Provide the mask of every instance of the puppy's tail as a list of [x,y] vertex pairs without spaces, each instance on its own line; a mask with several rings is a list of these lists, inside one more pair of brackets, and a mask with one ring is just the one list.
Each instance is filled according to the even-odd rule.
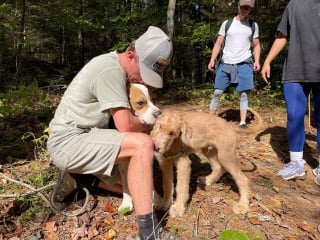
[[256,133],[263,129],[264,125],[263,119],[262,118],[260,114],[256,111],[251,108],[248,108],[249,111],[253,113],[254,116],[257,121],[257,124],[249,128],[234,128],[237,133],[241,133],[250,134]]

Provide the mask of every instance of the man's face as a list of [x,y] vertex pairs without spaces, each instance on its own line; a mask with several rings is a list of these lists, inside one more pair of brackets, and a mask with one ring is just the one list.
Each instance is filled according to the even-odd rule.
[[242,6],[238,5],[239,15],[242,17],[246,17],[251,13],[252,9],[252,7],[245,5]]

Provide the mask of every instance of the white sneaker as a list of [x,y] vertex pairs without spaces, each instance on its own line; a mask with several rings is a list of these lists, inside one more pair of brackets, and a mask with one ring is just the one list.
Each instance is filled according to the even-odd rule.
[[315,183],[318,185],[320,185],[320,164],[318,167],[312,170],[312,171],[315,176]]
[[279,170],[277,175],[286,180],[288,180],[292,179],[296,177],[300,177],[305,175],[304,166],[305,162],[304,160],[300,162],[295,161],[291,161],[287,164],[285,164],[283,168]]

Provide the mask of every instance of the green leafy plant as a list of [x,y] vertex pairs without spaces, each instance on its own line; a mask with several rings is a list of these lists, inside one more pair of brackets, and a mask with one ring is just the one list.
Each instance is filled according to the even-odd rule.
[[252,237],[247,234],[247,233],[235,230],[226,230],[221,233],[219,238],[217,239],[220,240],[262,240],[261,238],[257,237]]
[[125,208],[120,210],[119,213],[122,215],[128,215],[126,214],[130,213],[130,208],[128,207]]
[[26,108],[30,107],[35,108],[40,107],[41,105],[45,106],[49,101],[48,94],[41,91],[36,81],[33,84],[27,85],[21,84],[17,89],[13,89],[5,93],[0,94],[0,111],[4,116],[4,117],[8,116],[17,112],[22,108]]
[[46,127],[43,132],[43,134],[39,137],[38,138],[33,134],[35,133],[29,132],[25,133],[21,138],[22,141],[25,141],[31,138],[31,140],[34,145],[34,154],[36,159],[38,159],[38,157],[43,155],[46,156],[48,155],[46,148],[46,143],[49,136],[49,129],[50,128]]

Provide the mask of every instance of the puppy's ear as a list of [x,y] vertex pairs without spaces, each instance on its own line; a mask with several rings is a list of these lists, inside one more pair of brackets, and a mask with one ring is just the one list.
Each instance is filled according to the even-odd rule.
[[193,133],[193,132],[191,127],[185,122],[183,122],[181,126],[181,138],[182,142],[186,143],[184,144],[189,144],[189,146],[192,141]]

